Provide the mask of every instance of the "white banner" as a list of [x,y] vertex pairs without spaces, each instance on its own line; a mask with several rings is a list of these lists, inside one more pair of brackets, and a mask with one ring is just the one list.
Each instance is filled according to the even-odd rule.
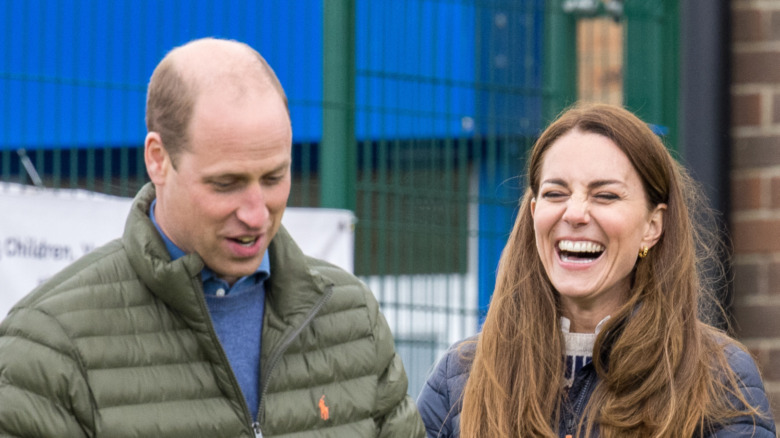
[[[38,285],[66,266],[95,248],[122,235],[132,199],[105,195],[81,190],[57,189],[42,189],[10,183],[0,183],[0,320],[4,317],[13,304]],[[287,208],[282,222],[305,254],[324,259],[352,273],[354,256],[354,214],[349,210],[302,208]]]

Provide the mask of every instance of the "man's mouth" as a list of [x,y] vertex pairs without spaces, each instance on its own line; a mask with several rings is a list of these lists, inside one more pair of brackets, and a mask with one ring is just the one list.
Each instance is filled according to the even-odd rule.
[[561,261],[572,263],[589,263],[599,258],[606,248],[602,245],[594,242],[586,241],[580,241],[562,240],[558,242],[557,247]]
[[245,247],[251,247],[258,240],[258,236],[241,236],[243,237],[233,238],[229,239],[232,240],[236,242]]

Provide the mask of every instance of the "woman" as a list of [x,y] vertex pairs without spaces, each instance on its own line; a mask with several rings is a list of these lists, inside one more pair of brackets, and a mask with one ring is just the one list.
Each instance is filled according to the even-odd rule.
[[696,248],[714,248],[702,244],[702,231],[690,216],[702,212],[690,179],[648,127],[630,112],[610,105],[594,104],[570,108],[544,131],[531,152],[528,173],[528,186],[511,236],[501,258],[495,292],[481,334],[456,346],[442,359],[420,395],[418,405],[430,437],[624,437],[775,436],[775,428],[758,370],[750,357],[737,342],[703,322],[698,313],[705,288],[700,279],[701,256]]

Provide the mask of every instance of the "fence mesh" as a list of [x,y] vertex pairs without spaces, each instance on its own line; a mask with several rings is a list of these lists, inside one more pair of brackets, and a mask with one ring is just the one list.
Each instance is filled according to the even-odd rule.
[[[356,162],[343,162],[356,170],[355,272],[373,289],[393,330],[410,378],[409,393],[416,396],[436,358],[453,342],[476,333],[492,291],[498,259],[509,232],[524,184],[522,172],[525,154],[543,125],[543,101],[556,93],[545,84],[558,72],[544,72],[545,21],[552,3],[541,0],[345,0],[354,15],[354,106]],[[320,144],[323,128],[323,3],[337,0],[293,0],[274,2],[199,0],[120,0],[108,2],[84,0],[0,0],[0,111],[0,180],[56,187],[75,187],[130,197],[147,181],[143,159],[145,89],[153,68],[168,50],[189,40],[206,36],[233,38],[252,45],[268,59],[288,93],[294,133],[293,162],[294,181],[289,206],[319,206],[324,183],[320,174]],[[620,101],[621,46],[619,26],[610,19],[580,25],[580,94],[585,98]]]

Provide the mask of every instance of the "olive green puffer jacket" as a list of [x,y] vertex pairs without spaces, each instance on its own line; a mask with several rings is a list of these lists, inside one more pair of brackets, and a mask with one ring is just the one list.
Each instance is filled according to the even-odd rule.
[[[194,253],[172,262],[147,213],[155,191],[147,185],[135,199],[123,237],[87,255],[46,282],[17,304],[0,326],[0,436],[29,437],[99,437],[230,438],[259,436],[209,318],[200,280],[203,261]],[[422,422],[412,400],[406,395],[407,379],[399,356],[395,353],[392,336],[372,294],[359,280],[332,265],[304,256],[283,228],[268,248],[274,273],[266,285],[266,302],[262,337],[260,427],[264,437],[424,437]]]

